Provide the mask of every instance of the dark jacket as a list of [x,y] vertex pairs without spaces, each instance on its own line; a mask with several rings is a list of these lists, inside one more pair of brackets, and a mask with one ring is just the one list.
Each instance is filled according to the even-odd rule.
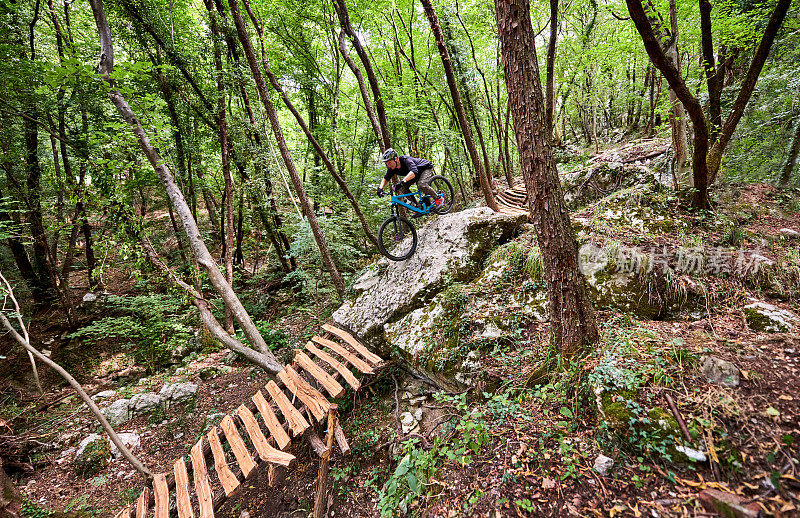
[[387,167],[387,172],[384,177],[387,182],[391,180],[391,176],[398,175],[402,178],[406,176],[409,172],[413,172],[416,177],[408,183],[412,184],[417,182],[419,178],[419,172],[433,167],[433,164],[429,161],[425,159],[408,156],[399,156],[401,164],[401,168],[392,170]]

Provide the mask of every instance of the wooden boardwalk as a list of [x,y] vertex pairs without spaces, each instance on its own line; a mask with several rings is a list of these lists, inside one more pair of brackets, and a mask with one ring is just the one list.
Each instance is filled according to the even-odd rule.
[[[344,382],[356,391],[361,387],[360,376],[374,374],[385,365],[383,361],[347,332],[325,323],[322,335],[313,337],[306,345],[305,350],[296,349],[293,361],[262,389],[221,420],[219,427],[214,427],[191,447],[190,454],[175,461],[172,472],[156,475],[151,485],[144,487],[135,505],[117,512],[115,518],[169,518],[173,509],[178,518],[212,518],[216,510],[262,467],[268,467],[271,482],[275,466],[291,467],[296,458],[287,451],[293,440],[307,439],[318,455],[326,452],[327,448],[315,431],[315,425],[323,425],[332,404],[321,391],[325,392],[332,398],[339,398],[345,394]],[[339,449],[344,453],[349,452],[349,445],[337,420],[332,431]]]

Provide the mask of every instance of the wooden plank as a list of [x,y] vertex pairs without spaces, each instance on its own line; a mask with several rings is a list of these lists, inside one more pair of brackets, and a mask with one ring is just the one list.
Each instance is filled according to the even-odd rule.
[[189,483],[187,471],[184,459],[180,457],[174,464],[174,469],[176,488],[176,495],[177,509],[179,518],[195,518],[188,491],[189,487]]
[[131,518],[131,511],[130,507],[126,507],[119,512],[115,515],[115,518]]
[[345,391],[341,384],[340,384],[320,367],[315,362],[299,349],[295,349],[295,362],[320,383],[321,386],[334,398],[338,398],[343,396]]
[[255,417],[249,409],[243,405],[237,408],[236,413],[242,420],[253,444],[262,460],[272,464],[277,464],[288,467],[295,458],[293,455],[274,448],[270,445],[261,430]]
[[239,481],[228,466],[223,448],[219,439],[217,427],[213,427],[207,435],[213,456],[215,470],[223,487],[226,497],[233,495],[239,489]]
[[346,365],[343,364],[334,358],[326,352],[319,349],[311,342],[306,343],[306,349],[310,352],[335,369],[352,388],[357,391],[360,387],[360,383],[355,377]]
[[373,374],[374,372],[371,366],[361,359],[354,355],[344,347],[330,340],[317,336],[315,336],[311,339],[318,344],[329,348],[344,358],[349,363],[365,374]]
[[261,391],[258,391],[252,398],[252,399],[263,419],[272,437],[274,438],[279,449],[284,450],[290,443],[290,438],[278,420],[277,417]]
[[155,511],[155,518],[169,518],[169,491],[165,474],[156,474],[154,478]]
[[375,366],[381,366],[384,362],[380,357],[370,351],[354,337],[349,333],[343,330],[325,323],[323,329],[341,338],[356,350],[362,357]]
[[142,491],[137,501],[136,506],[136,518],[146,518],[148,509],[148,505],[150,496],[150,490],[148,486],[145,486]]
[[191,449],[190,453],[192,464],[195,491],[198,499],[200,512],[200,518],[214,518],[213,499],[210,484],[208,478],[207,466],[203,452],[203,441],[202,436]]
[[287,365],[278,375],[288,389],[304,403],[306,407],[314,416],[320,422],[327,414],[330,404],[325,397],[297,374],[292,367]]
[[350,447],[345,435],[340,425],[339,420],[337,420],[334,427],[334,432],[336,441],[339,447],[341,452],[346,455],[350,452]]
[[292,404],[274,381],[270,381],[266,386],[267,390],[283,414],[292,432],[295,437],[302,435],[310,425],[303,417],[300,413]]
[[236,459],[246,479],[254,469],[256,465],[246,447],[242,438],[237,429],[233,420],[230,415],[226,415],[223,419],[220,424],[226,438],[230,445]]

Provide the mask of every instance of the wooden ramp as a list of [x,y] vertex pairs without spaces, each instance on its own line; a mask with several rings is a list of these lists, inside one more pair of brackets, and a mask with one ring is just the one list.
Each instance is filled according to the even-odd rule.
[[[145,486],[135,504],[116,513],[115,518],[168,518],[172,515],[181,518],[212,518],[216,510],[262,467],[267,465],[271,476],[275,466],[291,467],[296,457],[286,450],[301,437],[307,439],[318,455],[329,451],[314,429],[324,424],[332,404],[322,392],[335,399],[345,395],[343,383],[357,391],[361,386],[360,378],[364,375],[373,375],[385,365],[382,359],[370,351],[351,334],[325,323],[322,335],[314,336],[304,350],[296,350],[292,364],[285,367],[277,376],[221,421],[219,427],[214,427],[191,447],[189,455],[175,460],[171,473],[156,474],[151,486]],[[349,445],[336,419],[333,432],[338,447],[344,453],[349,453]]]
[[523,186],[508,189],[504,191],[499,191],[495,192],[495,197],[501,213],[516,215],[530,215],[527,202],[527,192]]

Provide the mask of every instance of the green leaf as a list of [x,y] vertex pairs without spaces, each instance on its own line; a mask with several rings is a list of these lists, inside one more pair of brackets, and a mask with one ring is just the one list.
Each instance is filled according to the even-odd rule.
[[571,410],[567,407],[561,407],[560,411],[561,415],[562,415],[568,418],[573,418],[574,416]]

